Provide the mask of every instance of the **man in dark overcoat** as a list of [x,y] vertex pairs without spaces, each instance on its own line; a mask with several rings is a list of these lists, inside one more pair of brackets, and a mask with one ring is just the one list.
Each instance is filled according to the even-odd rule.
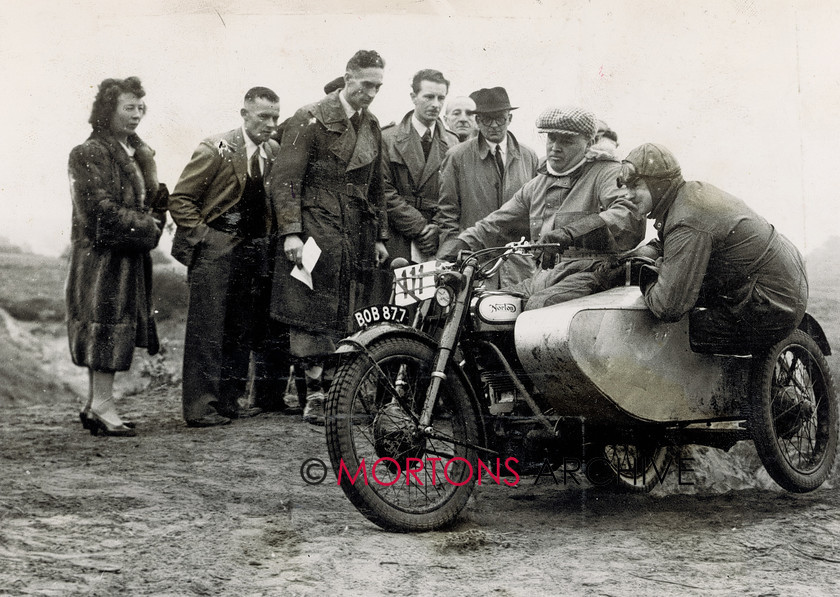
[[[384,62],[376,51],[358,51],[347,64],[344,87],[297,111],[288,124],[283,136],[277,164],[269,175],[267,189],[275,212],[280,238],[274,271],[271,304],[272,317],[291,326],[291,353],[303,361],[308,383],[308,397],[303,419],[316,423],[323,423],[322,356],[334,351],[334,342],[349,333],[350,316],[356,308],[368,304],[375,270],[389,256],[384,243],[388,236],[386,208],[382,185],[383,155],[381,132],[378,121],[367,109],[378,92],[383,80]],[[311,273],[311,286],[290,274],[303,264],[303,244],[311,238],[322,251]]]
[[402,257],[415,263],[434,259],[439,233],[437,225],[432,222],[437,209],[439,184],[438,177],[440,166],[448,149],[458,144],[458,137],[447,130],[439,117],[449,88],[449,83],[439,71],[426,69],[418,72],[413,76],[411,98],[415,106],[414,110],[405,115],[400,123],[383,131],[383,140],[387,153],[388,166],[385,170],[384,189],[388,207],[388,218],[390,233],[387,246],[390,258]]
[[[255,409],[240,409],[239,399],[245,395],[251,351],[261,309],[262,293],[268,293],[269,237],[276,228],[263,181],[272,168],[279,146],[271,137],[278,125],[279,97],[266,87],[254,87],[246,93],[241,111],[242,127],[203,140],[185,168],[169,200],[169,208],[177,227],[172,250],[173,256],[188,267],[190,289],[183,364],[183,416],[189,426],[204,427],[229,423],[231,418],[256,414]],[[267,315],[267,303],[262,311]]]

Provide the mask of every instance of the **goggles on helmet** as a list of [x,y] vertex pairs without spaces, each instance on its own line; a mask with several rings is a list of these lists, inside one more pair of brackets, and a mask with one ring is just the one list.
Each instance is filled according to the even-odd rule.
[[625,186],[634,186],[640,177],[637,172],[634,164],[625,161],[621,163],[621,170],[619,175],[616,180],[617,187],[621,188]]

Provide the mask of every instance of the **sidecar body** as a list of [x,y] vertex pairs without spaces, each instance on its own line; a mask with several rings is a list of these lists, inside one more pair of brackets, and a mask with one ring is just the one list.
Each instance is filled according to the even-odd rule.
[[514,327],[516,351],[521,363],[536,387],[559,416],[585,417],[591,423],[618,425],[735,420],[741,417],[741,405],[747,397],[751,357],[697,354],[690,350],[688,335],[688,317],[674,324],[658,321],[646,307],[638,286],[626,286],[560,304],[519,314]]

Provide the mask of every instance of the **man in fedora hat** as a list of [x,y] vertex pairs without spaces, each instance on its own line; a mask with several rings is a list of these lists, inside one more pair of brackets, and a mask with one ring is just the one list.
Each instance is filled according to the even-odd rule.
[[[539,162],[537,155],[532,149],[520,144],[508,129],[515,107],[511,105],[506,91],[503,87],[481,88],[470,95],[476,106],[474,111],[479,131],[478,136],[459,144],[448,152],[443,162],[440,176],[441,184],[438,211],[436,221],[441,231],[440,244],[444,243],[503,205],[527,182],[536,175]],[[503,273],[502,282],[514,282],[523,275],[515,273],[521,268],[515,267]],[[512,236],[504,241],[515,240]]]
[[618,137],[616,132],[611,129],[607,123],[602,120],[597,120],[597,131],[593,142],[588,151],[588,156],[594,159],[600,156],[615,159],[618,146]]
[[548,108],[536,120],[537,129],[546,138],[546,162],[540,166],[537,176],[526,184],[502,207],[463,232],[452,242],[441,248],[441,257],[450,258],[462,249],[475,249],[502,244],[509,230],[529,230],[530,241],[549,245],[541,252],[541,268],[531,277],[506,289],[524,294],[526,310],[543,307],[608,289],[612,281],[612,267],[616,253],[633,249],[644,238],[645,220],[636,207],[614,183],[622,168],[613,157],[600,155],[595,157],[588,153],[598,130],[593,112],[583,108],[567,106]]

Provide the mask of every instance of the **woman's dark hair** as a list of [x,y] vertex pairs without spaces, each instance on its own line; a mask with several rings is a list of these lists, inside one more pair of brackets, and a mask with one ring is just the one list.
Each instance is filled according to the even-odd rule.
[[91,112],[89,120],[94,132],[101,133],[109,129],[112,118],[117,106],[117,99],[121,93],[132,93],[140,99],[146,94],[139,78],[133,76],[125,79],[110,78],[103,80],[99,87]]

